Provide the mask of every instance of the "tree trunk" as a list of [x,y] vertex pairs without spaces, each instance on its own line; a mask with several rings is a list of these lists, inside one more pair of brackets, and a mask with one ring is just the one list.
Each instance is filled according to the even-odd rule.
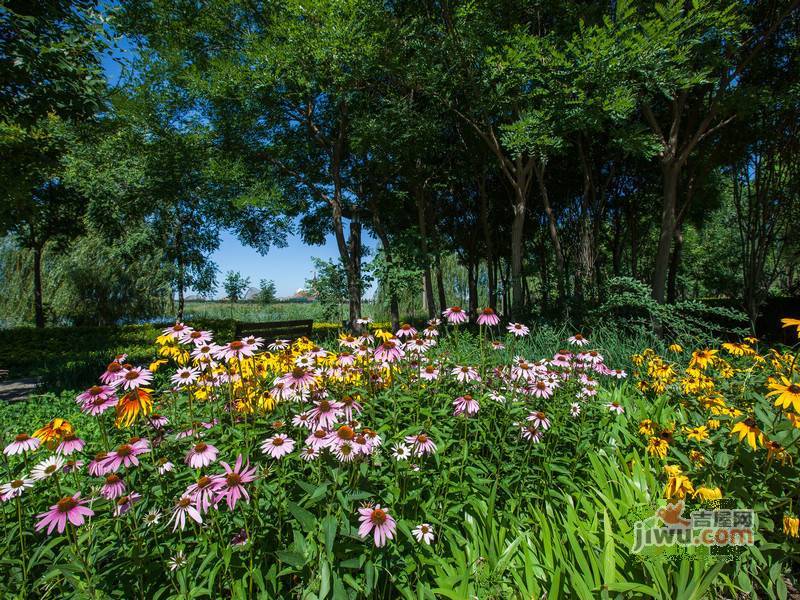
[[486,248],[486,259],[488,283],[488,297],[487,304],[495,310],[497,302],[497,288],[496,275],[494,269],[494,256],[492,234],[489,221],[488,200],[486,195],[485,182],[482,175],[478,180],[480,210],[479,214]]
[[436,280],[438,292],[439,300],[439,304],[442,310],[446,309],[447,305],[444,285],[443,280],[443,275],[441,265],[441,260],[438,253],[435,259],[436,276]]
[[612,271],[614,276],[617,277],[621,275],[622,261],[622,233],[621,214],[619,210],[614,212],[613,227],[612,258]]
[[477,281],[479,262],[477,261],[473,262],[470,258],[467,263],[468,287],[468,306],[469,314],[473,317],[477,317],[478,307],[478,296]]
[[659,241],[655,259],[652,289],[652,297],[659,303],[664,304],[671,249],[675,231],[677,187],[680,170],[679,166],[671,162],[663,165],[663,187],[662,210]]
[[[393,260],[389,238],[380,219],[380,212],[374,204],[371,207],[374,229],[381,243],[386,262],[392,270]],[[393,331],[397,331],[400,327],[399,306],[396,291],[389,285],[388,290],[390,317]]]
[[357,325],[356,320],[361,317],[361,224],[357,217],[354,217],[350,223],[348,255],[349,260],[347,269],[348,275],[349,309],[349,317],[351,326]]
[[418,225],[420,233],[420,249],[422,256],[424,304],[427,309],[428,318],[433,319],[436,314],[436,309],[431,278],[428,244],[427,223],[424,190],[420,185],[415,185],[414,191],[417,211]]
[[674,245],[670,262],[670,267],[668,276],[667,293],[667,302],[671,304],[677,300],[677,281],[682,258],[683,238],[682,228],[680,226],[676,228],[675,234]]
[[33,268],[34,290],[34,302],[35,324],[37,328],[45,328],[45,319],[43,305],[42,278],[41,272],[42,254],[43,250],[42,245],[37,244],[33,248]]
[[522,280],[522,263],[524,242],[523,237],[526,207],[525,199],[521,196],[521,191],[517,190],[518,197],[516,202],[513,207],[514,214],[512,225],[511,248],[511,310],[512,316],[519,317],[522,313],[524,309],[524,302]]
[[542,300],[541,307],[543,313],[548,309],[550,299],[549,295],[550,287],[549,275],[544,241],[540,241],[537,245],[539,252],[540,274],[542,289]]
[[178,290],[178,305],[177,309],[176,322],[182,322],[184,317],[185,295],[185,267],[183,258],[182,237],[182,225],[179,218],[179,225],[176,234],[176,245],[178,269],[177,292]]
[[541,162],[536,165],[534,169],[541,197],[542,204],[547,220],[547,225],[549,234],[554,250],[556,260],[557,282],[557,286],[559,302],[563,308],[566,295],[565,282],[566,284],[566,276],[565,261],[558,231],[554,212],[549,201],[549,196],[544,178],[545,170],[545,165]]

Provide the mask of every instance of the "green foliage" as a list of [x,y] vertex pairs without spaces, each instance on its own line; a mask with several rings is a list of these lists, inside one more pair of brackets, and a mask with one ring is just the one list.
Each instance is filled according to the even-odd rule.
[[274,281],[270,280],[262,279],[259,284],[258,296],[257,297],[258,301],[263,304],[270,304],[274,302],[276,298],[276,287]]
[[342,317],[341,307],[342,303],[347,301],[348,297],[347,274],[341,263],[330,260],[325,260],[314,258],[315,273],[313,278],[306,281],[306,287],[320,304],[325,318],[335,320]]
[[228,301],[232,303],[236,303],[243,299],[245,293],[250,283],[249,277],[245,277],[237,271],[228,271],[223,282],[223,288],[226,294]]

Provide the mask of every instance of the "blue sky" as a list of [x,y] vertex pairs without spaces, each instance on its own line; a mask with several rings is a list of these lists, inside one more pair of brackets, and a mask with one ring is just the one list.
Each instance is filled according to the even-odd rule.
[[[338,260],[339,255],[333,235],[328,236],[323,246],[309,246],[303,243],[299,236],[293,235],[288,237],[288,246],[284,248],[272,248],[266,256],[261,256],[253,249],[242,244],[235,236],[226,231],[222,235],[220,248],[210,257],[219,269],[217,298],[224,294],[221,287],[222,280],[227,271],[238,271],[251,280],[251,286],[256,287],[261,279],[269,279],[275,281],[278,297],[292,296],[298,289],[303,287],[306,280],[311,278],[314,272],[312,258],[331,259]],[[116,58],[124,59],[131,51],[131,47],[125,40],[121,40],[118,47],[111,50],[111,54],[103,56],[102,63],[108,80],[113,86],[118,82],[121,70]],[[376,241],[365,233],[362,239],[364,245],[373,249],[376,245]]]

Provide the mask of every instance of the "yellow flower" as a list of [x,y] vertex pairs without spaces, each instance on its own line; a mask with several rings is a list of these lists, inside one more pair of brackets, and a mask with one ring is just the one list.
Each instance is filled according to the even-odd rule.
[[668,452],[669,448],[669,443],[665,440],[657,437],[653,437],[648,440],[647,451],[651,456],[657,456],[661,458],[665,458]]
[[708,419],[707,424],[708,428],[714,430],[719,429],[720,425],[720,421],[717,419]]
[[676,343],[672,343],[668,348],[668,350],[674,353],[682,353],[683,349],[681,345]]
[[655,429],[653,421],[649,419],[644,419],[646,420],[641,421],[639,425],[639,433],[643,435],[652,435]]
[[791,327],[795,327],[798,334],[800,335],[800,319],[790,318],[783,318],[781,320],[783,328]]
[[800,536],[800,518],[794,516],[788,515],[784,515],[783,520],[783,531],[785,535],[796,538]]
[[46,425],[37,430],[33,433],[33,437],[39,438],[43,442],[60,441],[65,436],[74,433],[74,428],[67,420],[60,418],[55,418]]
[[709,434],[708,433],[707,427],[703,425],[691,428],[684,427],[683,431],[686,433],[688,439],[696,441],[701,442],[707,439]]
[[790,381],[787,377],[781,376],[782,384],[774,380],[771,380],[768,387],[773,391],[769,392],[767,396],[777,395],[778,396],[775,400],[775,405],[785,409],[790,407],[796,412],[800,412],[800,385]]
[[692,355],[689,365],[689,367],[695,367],[704,370],[713,362],[715,355],[719,352],[716,350],[704,349],[702,350],[695,350]]
[[737,356],[753,355],[755,352],[750,346],[744,343],[723,343],[722,347],[732,355]]
[[163,359],[160,359],[150,363],[149,367],[148,367],[150,371],[155,372],[163,365],[168,363],[168,361]]
[[690,459],[695,465],[701,466],[705,464],[706,460],[705,456],[698,450],[692,450],[689,454]]
[[786,413],[786,415],[787,419],[791,422],[794,427],[800,429],[800,415],[798,415],[794,413],[788,412],[790,413]]
[[785,450],[781,444],[773,440],[770,440],[765,443],[765,447],[768,453],[767,456],[768,462],[774,459],[780,461],[783,466],[787,461],[791,462],[791,456],[787,454]]
[[375,332],[375,336],[385,342],[386,341],[391,339],[395,337],[392,333],[379,328]]
[[746,419],[735,424],[731,430],[731,435],[737,435],[738,433],[740,443],[741,442],[746,439],[747,444],[751,446],[752,449],[756,450],[759,444],[763,445],[764,441],[764,435],[758,427],[756,421],[751,417],[746,418]]
[[633,364],[637,366],[641,366],[642,365],[644,361],[644,357],[640,354],[636,354],[631,357]]
[[668,476],[668,480],[664,490],[664,497],[668,499],[682,499],[688,494],[693,494],[695,490],[692,483],[686,475],[682,474],[681,470],[679,466],[665,466],[664,469]]
[[692,496],[694,498],[700,497],[704,501],[709,501],[722,499],[722,493],[719,487],[711,487],[701,486],[696,489]]
[[752,345],[752,344],[756,344],[758,341],[758,339],[754,337],[750,336],[744,338],[744,342],[745,342]]
[[130,391],[120,398],[116,407],[116,417],[115,424],[118,428],[123,427],[129,427],[138,416],[140,412],[144,415],[150,414],[154,405],[150,394],[151,390],[144,388],[137,388]]

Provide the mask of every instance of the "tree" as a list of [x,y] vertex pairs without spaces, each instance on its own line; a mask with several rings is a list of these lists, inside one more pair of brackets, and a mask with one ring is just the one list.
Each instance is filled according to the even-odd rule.
[[320,304],[325,318],[333,320],[341,317],[341,305],[348,300],[349,289],[346,269],[339,263],[329,260],[313,259],[315,270],[314,277],[306,281],[306,287],[313,295]]
[[277,292],[276,291],[275,281],[263,279],[259,282],[258,301],[264,304],[270,304],[275,302]]
[[33,252],[34,304],[36,327],[45,326],[44,302],[42,296],[42,256],[44,248],[51,240],[63,242],[80,230],[81,203],[74,190],[62,184],[59,161],[69,145],[71,123],[93,117],[102,106],[106,89],[98,58],[105,47],[101,33],[101,25],[92,0],[67,1],[49,0],[41,2],[5,2],[0,13],[0,82],[0,192],[5,208],[0,215],[0,234],[13,233],[21,246]]
[[230,303],[236,303],[243,299],[244,294],[250,284],[250,280],[248,277],[244,277],[241,273],[233,271],[228,271],[223,282],[223,287]]

